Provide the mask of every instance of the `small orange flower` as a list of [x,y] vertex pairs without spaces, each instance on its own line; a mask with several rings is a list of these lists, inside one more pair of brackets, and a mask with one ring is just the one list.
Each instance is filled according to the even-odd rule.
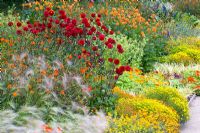
[[40,45],[44,45],[44,41],[42,41],[41,40]]
[[86,68],[81,68],[80,70],[81,74],[86,74],[84,73],[88,70],[87,66]]
[[196,76],[199,77],[200,75],[200,71],[197,70],[196,72]]
[[88,88],[89,93],[90,92],[92,91],[92,87],[90,85]]
[[88,8],[92,8],[94,5],[94,3],[93,2],[89,2],[88,7]]
[[193,89],[198,90],[196,89],[200,90],[200,85],[197,86]]
[[43,130],[48,133],[52,132],[53,130],[51,127],[45,124],[44,126],[43,124]]
[[69,55],[68,58],[69,59],[71,60],[73,58],[72,55]]
[[196,81],[195,80],[193,77],[189,77],[187,78],[188,82],[192,83]]
[[154,32],[158,31],[157,30],[156,27],[153,27],[152,30]]
[[41,70],[40,74],[41,72],[41,75],[45,76],[46,74],[46,70]]
[[59,70],[57,69],[55,69],[53,75],[57,77],[59,74]]
[[13,92],[12,96],[13,94],[13,97],[16,97],[18,95],[17,92]]
[[142,71],[141,70],[136,68],[134,71],[135,71],[136,75],[142,74],[141,73]]
[[36,44],[33,40],[31,43],[31,45],[35,45]]
[[144,39],[145,35],[145,34],[142,30],[141,35]]
[[14,45],[11,43],[8,45],[11,47]]
[[60,93],[61,95],[65,95],[65,91],[63,90],[61,90]]

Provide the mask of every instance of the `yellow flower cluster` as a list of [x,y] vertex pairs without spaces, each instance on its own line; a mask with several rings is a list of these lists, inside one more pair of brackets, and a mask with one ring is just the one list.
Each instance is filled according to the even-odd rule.
[[[172,133],[176,133],[178,132],[178,128],[174,129],[169,127],[171,127],[171,125],[170,124],[167,130],[163,130],[163,127],[166,126],[159,123],[161,122],[157,121],[160,116],[158,115],[160,114],[149,113],[146,111],[138,111],[137,115],[133,115],[129,117],[130,116],[123,116],[123,115],[118,118],[110,118],[107,120],[111,123],[109,128],[107,132],[110,133],[128,133],[132,132],[143,133],[151,132],[158,133],[166,133],[164,132]],[[176,126],[178,127],[178,125]],[[160,126],[161,125],[163,126]]]
[[163,102],[167,105],[174,109],[178,114],[180,118],[181,123],[182,122],[186,122],[189,118],[189,109],[187,100],[181,95],[177,89],[165,87],[157,87],[159,88],[149,89],[145,92],[145,96],[148,98],[155,99],[159,100]]
[[135,96],[125,92],[126,91],[121,90],[119,87],[114,87],[113,90],[114,95],[115,94],[120,98],[134,98]]
[[162,131],[170,133],[177,133],[179,130],[179,117],[175,111],[169,107],[166,106],[160,102],[156,100],[148,99],[144,98],[140,98],[134,97],[136,98],[126,99],[123,98],[119,100],[116,109],[117,113],[121,116],[126,115],[133,118],[134,117],[136,117],[136,120],[131,123],[138,125],[135,127],[141,127],[138,129],[152,130],[155,132],[160,132]]

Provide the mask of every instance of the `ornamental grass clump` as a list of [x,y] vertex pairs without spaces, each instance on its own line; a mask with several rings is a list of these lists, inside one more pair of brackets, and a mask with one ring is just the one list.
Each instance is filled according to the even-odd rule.
[[[125,121],[123,121],[119,118],[113,120],[117,122],[112,125],[111,123],[111,130],[113,130],[117,132],[116,128],[122,129],[122,127],[126,127],[128,131],[135,131],[133,130],[140,132],[144,131],[146,132],[150,131],[153,132],[157,132],[161,131],[163,132],[178,133],[180,125],[179,124],[179,117],[176,111],[156,100],[149,99],[138,97],[140,98],[135,97],[135,98],[128,99],[123,98],[119,100],[116,109],[117,114]],[[127,123],[128,124],[122,124],[123,122]]]
[[[88,85],[81,80],[83,80],[77,71],[69,72],[69,65],[63,65],[59,60],[55,60],[50,63],[44,56],[34,57],[27,53],[23,53],[19,55],[13,55],[12,59],[6,64],[6,68],[3,72],[2,78],[3,82],[2,87],[0,90],[0,97],[2,100],[1,109],[12,108],[17,110],[23,105],[29,105],[34,106],[43,107],[50,104],[50,105],[54,104],[59,105],[63,107],[68,107],[72,101],[79,103],[83,105],[85,100],[89,95],[90,90]],[[12,104],[11,106],[10,101]]]
[[188,103],[185,97],[184,97],[179,93],[177,89],[164,87],[156,87],[158,88],[150,89],[146,90],[145,94],[144,94],[147,98],[156,99],[161,101],[167,105],[172,108],[176,111],[180,118],[180,122],[186,122],[189,118],[189,110]]

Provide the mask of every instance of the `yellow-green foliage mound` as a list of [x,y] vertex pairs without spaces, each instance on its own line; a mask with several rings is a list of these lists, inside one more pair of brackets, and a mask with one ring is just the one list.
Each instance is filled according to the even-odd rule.
[[158,88],[152,89],[148,89],[145,94],[145,95],[147,98],[156,99],[162,101],[167,105],[173,108],[178,114],[180,118],[181,123],[182,122],[186,122],[189,118],[189,109],[187,100],[178,92],[179,91],[173,88],[159,87]]
[[120,120],[119,117],[117,120],[117,118],[112,121],[114,121],[111,125],[110,130],[113,132],[119,132],[125,130],[124,132],[130,133],[131,132],[153,132],[157,133],[158,132],[177,133],[179,130],[179,117],[176,112],[176,111],[156,100],[151,99],[141,98],[136,97],[134,98],[129,98],[131,99],[123,98],[119,99],[118,103],[116,107],[116,112],[121,116]]
[[169,54],[169,55],[163,58],[162,57],[162,61],[172,63],[183,63],[187,65],[190,63],[200,63],[200,38],[191,37],[187,37],[185,38],[181,38],[174,40],[169,41],[166,49]]

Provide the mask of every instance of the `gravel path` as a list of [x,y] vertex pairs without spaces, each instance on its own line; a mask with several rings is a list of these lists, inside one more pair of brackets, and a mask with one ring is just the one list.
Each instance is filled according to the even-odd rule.
[[181,129],[181,133],[200,133],[200,97],[196,97],[192,103],[191,102],[190,109],[190,120],[183,125]]

